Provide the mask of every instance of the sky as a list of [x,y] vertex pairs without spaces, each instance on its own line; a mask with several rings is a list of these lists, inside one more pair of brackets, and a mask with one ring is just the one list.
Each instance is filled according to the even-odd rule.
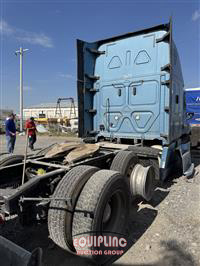
[[20,46],[29,49],[24,55],[24,107],[36,105],[45,102],[56,102],[58,97],[76,97],[76,38],[88,41],[94,41],[157,25],[168,22],[171,15],[173,19],[173,35],[180,57],[185,85],[185,87],[200,87],[200,70],[199,66],[200,60],[200,1],[184,0],[181,1],[177,0],[141,1],[131,0],[82,0],[77,1],[67,0],[63,1],[55,0],[36,0],[32,1],[28,0],[24,1],[18,0],[0,0],[0,94],[0,108],[9,108],[14,109],[18,114],[19,110],[19,56],[15,56],[15,52]]

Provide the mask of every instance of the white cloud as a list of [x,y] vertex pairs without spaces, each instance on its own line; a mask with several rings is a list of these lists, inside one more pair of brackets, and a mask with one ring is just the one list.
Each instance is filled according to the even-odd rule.
[[47,48],[51,48],[53,47],[53,43],[52,39],[45,34],[44,33],[40,33],[30,32],[22,29],[16,28],[13,27],[3,20],[1,20],[0,23],[0,34],[4,35],[8,35],[22,42],[29,43],[35,45],[39,45]]
[[60,73],[59,76],[63,78],[70,79],[74,79],[74,76],[70,74],[66,74]]
[[199,19],[200,17],[200,9],[198,10],[196,10],[192,15],[192,20],[195,21]]
[[40,34],[36,33],[24,32],[24,34],[20,36],[21,35],[17,36],[17,38],[18,40],[24,42],[33,44],[40,45],[44,47],[51,48],[53,47],[53,43],[51,39],[51,38],[46,35],[42,33]]
[[0,22],[0,30],[1,34],[4,34],[9,35],[13,33],[13,31],[12,27],[10,27],[6,21],[2,20]]

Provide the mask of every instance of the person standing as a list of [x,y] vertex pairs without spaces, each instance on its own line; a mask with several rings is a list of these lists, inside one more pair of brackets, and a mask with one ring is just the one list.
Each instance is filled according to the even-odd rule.
[[26,127],[29,140],[29,148],[32,150],[34,150],[34,144],[36,141],[36,130],[37,132],[36,126],[34,120],[33,116],[32,118],[31,116],[30,118],[26,123]]
[[8,153],[13,153],[14,151],[15,144],[16,138],[16,127],[14,119],[15,119],[15,115],[12,113],[11,113],[5,123],[6,129],[6,135],[7,149]]

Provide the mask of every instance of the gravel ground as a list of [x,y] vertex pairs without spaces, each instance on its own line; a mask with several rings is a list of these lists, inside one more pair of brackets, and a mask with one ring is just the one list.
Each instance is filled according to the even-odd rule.
[[[113,263],[117,265],[148,266],[196,266],[200,265],[200,205],[200,157],[193,160],[196,166],[196,172],[194,178],[188,180],[184,176],[170,180],[161,187],[158,187],[153,198],[150,203],[141,202],[133,203],[131,211],[131,218],[129,223],[128,234],[130,235],[131,243],[127,252]],[[43,266],[85,265],[89,265],[88,261],[68,253],[55,246],[48,237],[48,232],[46,224],[34,226],[30,228],[22,228],[18,222],[17,216],[8,221],[6,225],[0,227],[0,234],[31,251],[39,245],[43,250]],[[56,142],[70,141],[74,141],[74,138],[43,137],[39,137],[35,147],[38,149]],[[25,137],[21,136],[17,138],[15,153],[23,153],[24,149]],[[0,153],[5,152],[5,137],[0,136]]]

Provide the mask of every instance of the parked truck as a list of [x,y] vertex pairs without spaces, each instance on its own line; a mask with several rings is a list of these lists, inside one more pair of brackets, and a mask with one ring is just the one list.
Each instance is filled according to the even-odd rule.
[[[35,221],[47,221],[51,239],[59,246],[68,252],[78,253],[81,249],[93,251],[94,247],[87,245],[84,248],[73,244],[77,238],[103,235],[113,233],[120,235],[124,234],[128,221],[130,202],[138,196],[147,201],[151,200],[158,180],[164,181],[175,167],[177,162],[185,176],[193,174],[194,166],[191,162],[190,147],[190,129],[185,121],[184,86],[180,62],[177,50],[172,38],[172,25],[171,21],[167,24],[163,24],[150,28],[90,43],[77,39],[78,73],[77,81],[78,95],[79,127],[79,136],[83,139],[83,143],[68,143],[56,145],[45,149],[34,156],[28,156],[25,167],[25,174],[23,176],[24,156],[12,156],[0,162],[1,211],[2,217],[14,214],[18,214],[21,223],[27,225]],[[90,255],[99,262],[105,261],[107,257]]]
[[186,114],[187,122],[191,127],[191,145],[194,147],[198,146],[198,145],[200,141],[200,88],[189,88],[185,89],[186,108]]

